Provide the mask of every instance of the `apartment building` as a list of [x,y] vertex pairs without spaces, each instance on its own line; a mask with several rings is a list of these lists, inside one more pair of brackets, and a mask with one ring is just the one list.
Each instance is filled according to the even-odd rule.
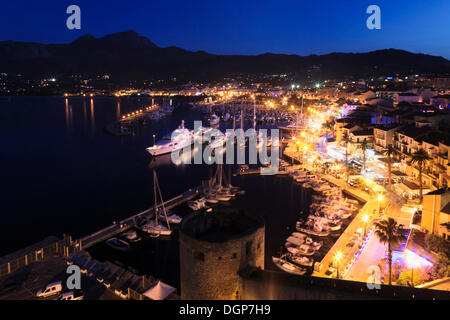
[[442,189],[435,190],[424,195],[422,206],[422,210],[421,229],[426,232],[439,236],[445,239],[449,239],[450,231],[450,190],[446,188],[440,188]]
[[375,125],[373,130],[374,146],[375,151],[382,153],[387,147],[389,145],[394,145],[394,138],[395,132],[399,130],[402,126],[398,124],[392,124],[388,125]]

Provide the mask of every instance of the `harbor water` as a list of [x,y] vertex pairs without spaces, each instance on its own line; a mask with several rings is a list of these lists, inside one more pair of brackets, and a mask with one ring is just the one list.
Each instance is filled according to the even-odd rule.
[[[153,187],[152,170],[156,169],[162,193],[165,200],[178,195],[210,178],[215,166],[187,164],[177,165],[172,163],[168,155],[153,161],[144,148],[153,145],[153,135],[158,139],[177,128],[183,119],[187,128],[192,129],[194,120],[201,120],[201,113],[187,108],[176,108],[172,114],[155,121],[148,121],[135,127],[131,135],[117,136],[107,133],[105,127],[125,115],[152,104],[152,99],[148,97],[113,98],[109,97],[0,97],[0,132],[3,143],[1,154],[2,199],[0,206],[3,231],[0,235],[0,256],[22,248],[49,235],[70,234],[76,239],[153,206]],[[271,260],[272,255],[278,256],[286,238],[295,230],[295,223],[300,218],[308,215],[308,208],[311,201],[311,190],[302,188],[288,176],[267,176],[255,175],[232,177],[232,184],[243,188],[246,193],[218,206],[231,206],[262,217],[266,224],[265,268],[276,269]],[[178,233],[177,228],[170,239],[144,239],[126,252],[116,251],[102,242],[89,249],[94,258],[111,261],[140,274],[149,274],[162,279],[173,286],[179,286],[179,274]],[[182,217],[191,212],[185,204],[172,211]],[[326,239],[321,253],[333,244],[333,239]],[[221,129],[229,128],[233,125],[229,122],[222,125]],[[169,102],[156,98],[155,103],[163,104]],[[274,128],[273,124],[259,128]],[[186,102],[179,102],[179,106],[186,106]]]

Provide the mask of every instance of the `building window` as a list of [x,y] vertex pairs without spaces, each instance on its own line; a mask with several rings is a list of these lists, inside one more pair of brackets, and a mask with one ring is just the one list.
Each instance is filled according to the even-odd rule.
[[232,255],[232,259],[236,259],[237,257],[237,253],[233,253]]
[[200,261],[204,261],[204,253],[198,251],[194,251],[193,256],[194,254],[194,259]]
[[219,255],[218,260],[222,260],[222,257],[220,256]]

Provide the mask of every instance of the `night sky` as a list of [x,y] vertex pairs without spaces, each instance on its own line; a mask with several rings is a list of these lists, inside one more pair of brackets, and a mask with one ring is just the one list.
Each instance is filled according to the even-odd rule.
[[[206,1],[182,0],[110,1],[97,0],[83,1],[76,0],[38,1],[5,1],[0,3],[0,40],[12,40],[57,43],[69,42],[84,34],[91,34],[98,37],[111,33],[128,30],[135,30],[161,47],[178,46],[192,51],[203,50],[213,53],[230,54],[258,54],[266,52],[308,55],[335,52],[364,52],[379,49],[392,48],[443,56],[450,60],[450,0],[362,0],[270,1],[237,1],[233,0],[223,1],[210,0]],[[67,30],[66,25],[66,7],[74,3],[81,7],[81,30]],[[376,3],[381,9],[381,30],[369,30],[366,26],[366,7]]]

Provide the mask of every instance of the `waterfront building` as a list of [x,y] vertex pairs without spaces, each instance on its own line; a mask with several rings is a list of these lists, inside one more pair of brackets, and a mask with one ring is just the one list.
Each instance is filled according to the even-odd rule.
[[401,125],[397,124],[392,124],[388,125],[375,125],[373,134],[374,138],[374,145],[375,151],[382,153],[388,146],[389,145],[393,145],[395,132],[401,128]]
[[424,195],[422,211],[421,227],[423,231],[436,235],[445,239],[449,239],[450,231],[450,190],[446,188],[440,188],[442,189],[435,190]]

